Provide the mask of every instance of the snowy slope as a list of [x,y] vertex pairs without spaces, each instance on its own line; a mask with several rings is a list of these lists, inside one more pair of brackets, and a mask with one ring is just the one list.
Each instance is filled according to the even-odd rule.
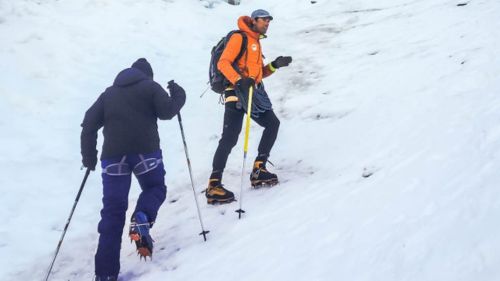
[[[282,128],[271,158],[283,184],[271,190],[244,190],[245,219],[237,220],[236,204],[216,207],[204,205],[203,194],[199,194],[205,225],[211,231],[207,243],[196,234],[200,232],[177,120],[159,123],[167,171],[168,196],[153,230],[156,246],[153,262],[140,263],[132,245],[123,240],[121,280],[431,280],[500,280],[500,225],[500,192],[498,188],[500,159],[500,38],[500,4],[496,1],[407,0],[391,1],[348,0],[286,1],[243,0],[241,6],[230,6],[221,1],[175,0],[121,1],[99,0],[67,1],[0,1],[0,59],[4,70],[0,80],[0,176],[2,224],[0,228],[0,280],[42,280],[49,264],[82,179],[79,149],[80,122],[86,109],[111,82],[117,73],[141,56],[152,62],[156,80],[163,84],[174,78],[188,92],[188,102],[182,113],[198,192],[204,189],[222,125],[223,107],[217,104],[218,97],[210,92],[199,98],[206,86],[210,47],[235,26],[237,17],[258,8],[269,9],[275,18],[262,45],[268,61],[279,55],[293,55],[294,62],[265,81]],[[96,244],[101,192],[99,172],[90,176],[58,258],[52,280],[92,280],[93,258]],[[227,187],[238,193],[243,149],[241,140],[229,159],[224,181]],[[253,159],[262,129],[252,125],[249,160]],[[133,207],[139,188],[134,180],[129,203]]]

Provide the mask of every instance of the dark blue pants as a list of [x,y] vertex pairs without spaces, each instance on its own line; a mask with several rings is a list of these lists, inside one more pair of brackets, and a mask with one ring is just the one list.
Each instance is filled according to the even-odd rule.
[[[166,188],[164,180],[165,172],[163,163],[161,162],[162,156],[161,151],[147,154],[133,154],[115,158],[101,160],[101,165],[103,169],[102,179],[103,183],[103,208],[101,211],[101,219],[98,225],[99,239],[98,247],[95,257],[95,273],[99,276],[118,276],[120,268],[120,256],[121,240],[126,218],[126,211],[128,207],[128,198],[131,182],[131,173],[133,172],[138,180],[142,191],[138,199],[134,213],[140,211],[145,213],[148,217],[150,222],[154,222],[156,218],[158,210],[166,198]],[[157,159],[157,166],[152,170],[145,172],[142,166],[144,159]],[[120,173],[115,173],[117,166],[120,166]],[[105,172],[107,167],[111,167],[109,174]]]

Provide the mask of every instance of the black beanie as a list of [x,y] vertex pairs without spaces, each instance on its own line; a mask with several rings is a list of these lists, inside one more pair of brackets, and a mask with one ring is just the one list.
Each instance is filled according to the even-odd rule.
[[151,66],[148,61],[144,58],[139,58],[137,61],[132,64],[132,67],[140,70],[145,73],[148,77],[153,78],[153,71]]

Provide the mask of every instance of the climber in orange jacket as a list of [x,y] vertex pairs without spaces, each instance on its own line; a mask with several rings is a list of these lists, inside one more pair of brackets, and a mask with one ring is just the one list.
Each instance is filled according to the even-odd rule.
[[[265,38],[269,25],[273,18],[267,11],[260,9],[255,11],[250,16],[243,16],[238,19],[238,25],[240,32],[234,32],[229,39],[225,48],[216,66],[229,82],[224,92],[225,100],[224,127],[221,138],[213,160],[212,171],[206,191],[207,202],[211,204],[220,203],[229,203],[235,200],[234,194],[222,186],[222,177],[230,152],[237,142],[242,128],[243,118],[246,111],[249,89],[254,86],[251,114],[252,119],[264,129],[258,149],[258,155],[255,160],[252,173],[250,177],[252,186],[256,187],[277,185],[278,181],[276,174],[270,173],[266,168],[267,161],[276,139],[280,123],[273,110],[271,102],[265,90],[262,79],[274,73],[278,68],[288,66],[293,59],[288,56],[280,56],[266,66],[263,61],[263,56],[259,39]],[[245,51],[240,59],[235,61],[243,47]],[[246,41],[246,46],[241,45]]]
[[[233,68],[233,64],[242,46],[243,36],[241,33],[236,33],[231,36],[224,51],[221,56],[218,63],[218,68],[229,81],[234,85],[240,79],[244,77],[250,77],[254,78],[256,84],[260,83],[262,79],[272,74],[276,69],[269,63],[265,67],[263,63],[262,52],[260,42],[260,38],[265,38],[265,34],[272,18],[259,18],[256,20],[246,16],[241,16],[238,21],[238,28],[245,33],[247,38],[247,45],[245,53],[237,63],[238,68],[243,72],[240,74]],[[253,30],[252,27],[258,24],[263,33]]]

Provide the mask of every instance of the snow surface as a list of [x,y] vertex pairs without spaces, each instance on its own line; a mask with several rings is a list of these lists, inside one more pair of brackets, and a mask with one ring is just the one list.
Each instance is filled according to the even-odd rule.
[[[211,232],[206,243],[198,234],[200,230],[177,120],[159,123],[167,171],[168,196],[152,232],[156,242],[153,262],[141,263],[124,235],[121,280],[397,280],[500,280],[500,186],[500,36],[500,2],[488,0],[344,0],[288,1],[243,0],[239,7],[219,1],[179,0],[116,1],[106,0],[57,1],[53,0],[0,0],[0,59],[3,71],[0,80],[0,161],[1,173],[0,280],[43,280],[84,173],[80,168],[79,135],[84,112],[120,71],[139,57],[146,57],[153,65],[156,80],[164,85],[173,78],[188,92],[188,103],[182,111],[197,192],[204,190],[222,125],[223,107],[217,104],[218,96],[208,92],[199,99],[206,86],[210,48],[235,25],[237,17],[260,7],[269,10],[275,18],[262,45],[268,62],[279,55],[292,55],[295,61],[265,81],[282,127],[271,158],[282,183],[274,189],[244,190],[244,219],[237,220],[237,203],[224,206],[206,206],[202,193],[198,193],[205,225]],[[51,280],[92,280],[101,194],[100,174],[94,171],[89,178],[57,260]],[[239,196],[242,144],[241,137],[229,160],[224,183]],[[255,154],[262,128],[252,126],[248,167]],[[140,190],[134,180],[130,195],[130,207],[134,204]]]

